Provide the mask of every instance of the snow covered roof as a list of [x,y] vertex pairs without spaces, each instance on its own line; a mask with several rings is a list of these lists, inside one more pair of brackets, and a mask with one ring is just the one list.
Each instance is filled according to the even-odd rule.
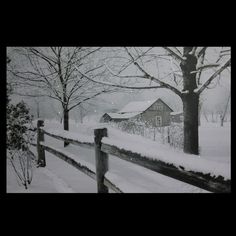
[[156,99],[154,100],[145,101],[141,101],[131,102],[129,103],[118,112],[119,113],[123,113],[130,112],[128,113],[135,112],[142,112],[146,110],[148,108],[155,102],[158,100]]
[[127,113],[122,114],[118,113],[106,113],[113,119],[128,119],[133,117],[141,113],[142,112],[129,112]]
[[183,113],[183,111],[178,111],[176,112],[172,112],[169,114],[174,115],[178,115]]
[[105,113],[104,115],[106,114],[112,118],[113,119],[128,119],[136,116],[140,114],[146,110],[158,100],[161,99],[161,101],[165,103],[171,110],[173,110],[169,105],[160,98],[158,98],[154,100],[143,101],[139,101],[131,102],[124,106],[121,110],[116,113]]

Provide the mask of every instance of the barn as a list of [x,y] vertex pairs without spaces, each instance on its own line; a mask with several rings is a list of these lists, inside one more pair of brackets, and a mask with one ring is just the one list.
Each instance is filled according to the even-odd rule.
[[159,127],[166,126],[170,125],[171,120],[171,116],[170,113],[174,111],[173,110],[169,105],[160,98],[158,98],[158,99],[150,101],[140,101],[130,102],[119,111],[116,113],[106,113],[101,117],[100,122],[118,122],[126,120],[130,120],[137,119],[141,121],[146,122],[150,124],[155,127]]

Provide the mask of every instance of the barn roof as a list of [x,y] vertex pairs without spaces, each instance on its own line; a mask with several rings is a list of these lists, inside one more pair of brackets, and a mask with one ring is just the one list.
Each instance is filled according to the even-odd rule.
[[106,114],[112,119],[128,119],[136,116],[144,112],[145,111],[159,99],[164,103],[173,111],[173,109],[165,102],[160,98],[158,98],[154,100],[143,101],[139,101],[131,102],[124,106],[121,110],[116,113],[106,113],[102,116],[105,116]]
[[118,113],[137,112],[142,112],[149,108],[153,103],[157,101],[158,100],[151,100],[147,101],[137,101],[128,103],[126,106],[121,109]]
[[128,104],[119,111],[117,112],[119,113],[136,112],[144,112],[146,110],[159,99],[164,103],[173,111],[175,110],[170,106],[170,105],[165,102],[160,98],[158,98],[154,100],[142,101],[137,101],[128,103]]

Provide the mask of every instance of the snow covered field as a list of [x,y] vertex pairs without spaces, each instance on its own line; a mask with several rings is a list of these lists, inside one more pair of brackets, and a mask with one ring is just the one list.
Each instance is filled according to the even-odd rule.
[[199,129],[199,140],[201,152],[201,156],[206,159],[224,163],[228,163],[230,166],[231,158],[231,124],[232,123],[228,122],[226,124],[225,122],[223,127],[220,127],[219,123],[202,123],[202,124]]
[[[97,190],[95,181],[50,153],[46,152],[46,160],[47,166],[44,168],[35,168],[33,180],[27,191],[17,184],[16,177],[7,163],[7,192],[35,192],[56,193],[96,193]],[[124,192],[153,193],[188,193],[197,192],[202,193],[207,191],[203,190],[157,173],[147,169],[119,159],[111,155],[109,157],[109,171],[106,176],[118,183]],[[225,124],[224,127],[220,127],[219,124],[203,123],[199,130],[200,134],[200,144],[201,152],[200,157],[207,160],[217,162],[227,167],[226,173],[228,173],[230,168],[230,123]],[[76,155],[78,159],[86,161],[94,165],[95,163],[95,154],[93,149],[88,149],[72,145],[70,145],[64,149],[69,152]],[[96,123],[91,123],[77,124],[71,120],[70,127],[70,131],[85,135],[89,135],[93,136],[93,129],[103,125]],[[47,136],[45,141],[54,147],[63,148],[63,142]],[[45,121],[45,129],[61,129],[61,124],[54,121]],[[154,143],[149,140],[142,138],[145,142]],[[31,150],[36,153],[35,148]],[[165,149],[170,149],[167,145]],[[124,137],[128,135],[123,133]],[[113,135],[111,130],[111,136]]]

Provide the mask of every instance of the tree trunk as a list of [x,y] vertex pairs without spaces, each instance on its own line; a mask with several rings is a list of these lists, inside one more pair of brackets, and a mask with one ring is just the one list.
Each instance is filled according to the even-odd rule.
[[[63,111],[64,119],[63,120],[64,124],[63,122],[64,127],[64,131],[65,130],[69,131],[69,111],[66,109],[64,109]],[[68,146],[69,144],[69,143],[65,141],[64,143],[64,147]]]
[[221,127],[223,127],[224,117],[222,117],[224,116],[220,117],[221,125]]
[[199,109],[199,95],[194,92],[194,89],[197,88],[196,77],[196,73],[191,73],[196,70],[197,58],[192,51],[193,47],[184,47],[184,53],[185,61],[180,62],[180,66],[183,74],[183,88],[182,99],[183,103],[184,121],[184,152],[186,153],[198,155],[199,154],[198,130],[198,126],[199,120],[198,122],[199,115],[198,117]]
[[198,95],[194,93],[189,93],[191,94],[184,94],[182,99],[183,101],[184,122],[184,152],[186,153],[198,155],[199,153],[199,147],[198,120],[198,113],[199,97]]
[[39,120],[40,117],[40,112],[39,105],[39,101],[38,100],[34,100],[36,105],[36,115]]
[[[63,111],[63,120],[64,130],[69,131],[69,116],[68,103],[66,93],[67,95],[67,85],[63,78],[61,74],[61,69],[59,69],[60,72],[60,80],[62,84],[63,90],[63,105],[62,103]],[[69,142],[65,141],[64,142],[64,147],[68,146],[69,144]],[[60,68],[60,62],[59,64],[59,68]]]
[[225,108],[224,112],[223,113],[220,118],[221,118],[221,127],[223,127],[224,120],[226,115],[227,110],[230,98],[230,95],[232,94],[229,94]]
[[39,109],[39,105],[37,103],[37,118],[41,117],[40,116]]

